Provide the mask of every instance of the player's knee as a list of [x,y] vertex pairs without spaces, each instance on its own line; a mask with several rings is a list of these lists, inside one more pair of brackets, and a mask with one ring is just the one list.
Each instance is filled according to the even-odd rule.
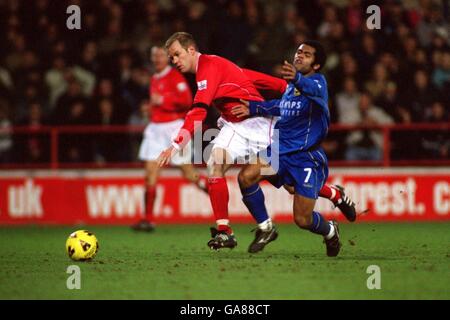
[[255,183],[259,182],[258,181],[259,173],[249,169],[244,169],[240,171],[238,175],[238,179],[240,186],[245,188],[249,187]]
[[158,178],[152,177],[147,176],[145,181],[147,186],[150,187],[154,187],[156,185],[157,179]]
[[194,173],[188,172],[183,172],[183,177],[189,181],[192,182],[196,182],[198,179],[198,175]]
[[224,175],[224,166],[220,164],[216,164],[213,162],[211,162],[207,164],[208,174],[211,177],[220,177]]
[[307,229],[309,228],[312,222],[312,208],[308,205],[305,203],[299,203],[297,202],[295,207],[294,210],[294,220],[295,222],[300,228]]
[[219,177],[224,176],[225,166],[222,161],[215,161],[218,159],[214,157],[210,157],[210,158],[207,163],[207,165],[208,175],[211,177]]
[[294,220],[297,226],[303,229],[307,229],[310,227],[311,223],[311,217],[298,214],[294,214]]

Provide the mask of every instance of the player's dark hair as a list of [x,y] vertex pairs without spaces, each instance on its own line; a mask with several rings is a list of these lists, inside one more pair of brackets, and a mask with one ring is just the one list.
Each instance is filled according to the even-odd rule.
[[176,41],[178,41],[183,48],[187,50],[189,46],[194,46],[194,47],[197,51],[198,49],[197,45],[192,35],[186,32],[176,32],[167,40],[165,44],[165,48],[167,49]]
[[314,61],[312,65],[318,64],[320,66],[318,70],[322,69],[326,62],[326,54],[324,48],[321,44],[320,42],[313,40],[307,40],[302,43],[302,44],[307,45],[315,49],[314,57]]

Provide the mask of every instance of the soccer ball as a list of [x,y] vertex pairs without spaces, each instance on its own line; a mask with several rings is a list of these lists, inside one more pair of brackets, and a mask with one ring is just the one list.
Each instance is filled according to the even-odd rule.
[[93,259],[97,253],[99,248],[98,241],[96,237],[93,233],[86,230],[79,230],[72,233],[68,238],[66,242],[66,251],[71,259],[78,261],[82,261],[89,260]]

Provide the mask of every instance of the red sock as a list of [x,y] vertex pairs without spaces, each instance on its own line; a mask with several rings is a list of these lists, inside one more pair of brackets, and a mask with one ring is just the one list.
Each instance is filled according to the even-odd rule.
[[148,221],[152,221],[153,219],[153,209],[156,196],[156,187],[154,186],[147,186],[145,193],[145,217]]
[[226,179],[223,177],[214,177],[208,179],[208,189],[213,210],[217,225],[217,229],[220,231],[224,231],[230,234],[232,233],[232,230],[228,224],[229,223],[228,210],[229,194]]
[[197,183],[196,183],[199,188],[205,192],[208,193],[209,186],[208,182],[208,178],[206,176],[202,175],[200,175],[198,180]]
[[319,196],[322,197],[326,198],[335,203],[341,198],[341,195],[338,189],[333,186],[328,185],[324,185],[320,191],[319,192]]

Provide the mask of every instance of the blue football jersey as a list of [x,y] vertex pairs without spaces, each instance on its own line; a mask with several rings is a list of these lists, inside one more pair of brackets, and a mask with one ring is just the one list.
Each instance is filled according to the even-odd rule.
[[328,98],[327,83],[324,76],[318,72],[306,77],[297,72],[295,80],[290,82],[286,90],[281,99],[259,102],[254,101],[250,102],[250,115],[276,116],[280,116],[274,128],[278,130],[278,140],[275,133],[273,144],[278,144],[279,152],[281,154],[297,151],[306,151],[318,147],[326,136],[328,131],[330,120],[330,116],[328,106]]

